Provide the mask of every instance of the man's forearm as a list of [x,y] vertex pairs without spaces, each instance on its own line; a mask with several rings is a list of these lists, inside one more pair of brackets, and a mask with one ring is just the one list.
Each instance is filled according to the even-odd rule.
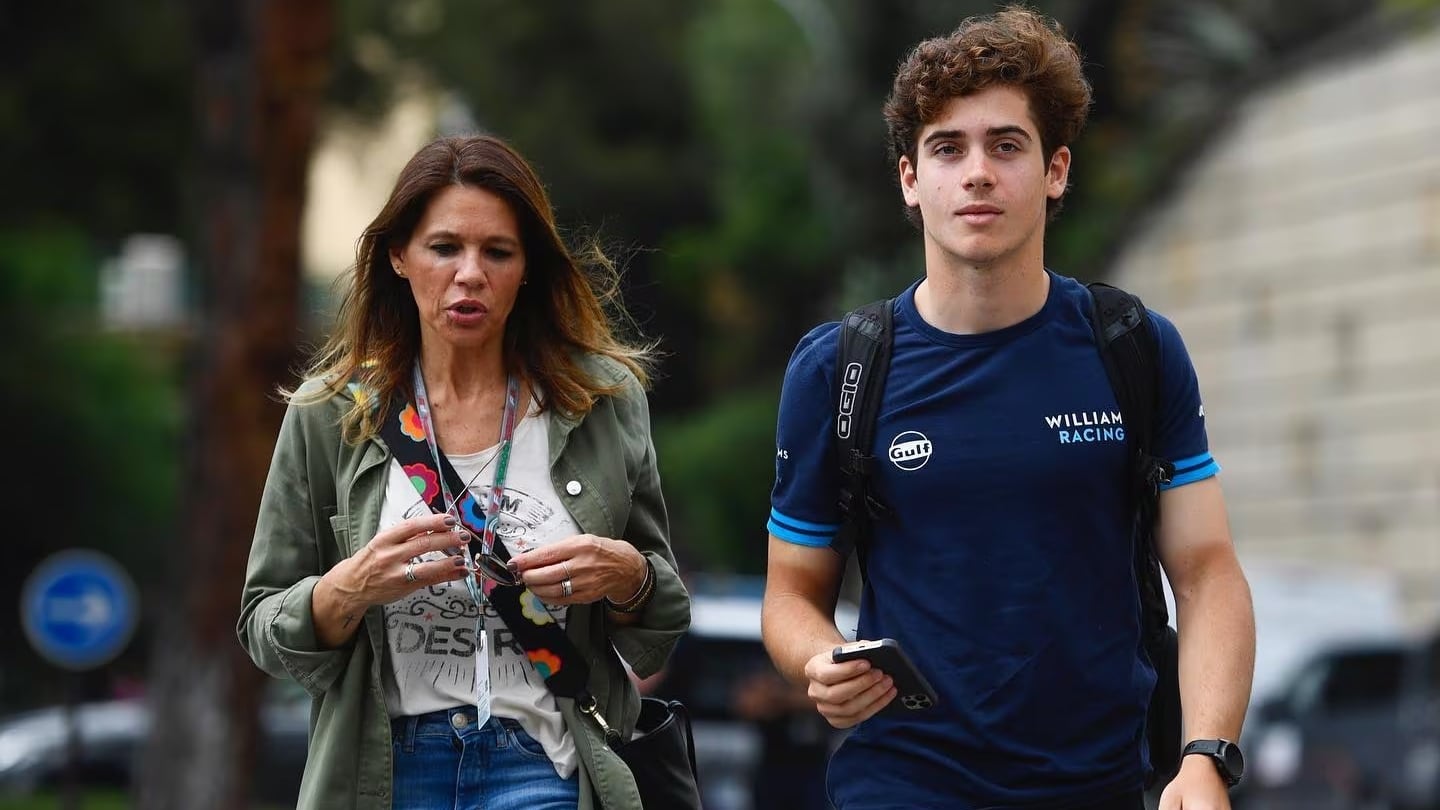
[[828,650],[846,641],[835,625],[833,613],[828,615],[813,603],[797,594],[772,594],[767,592],[764,599],[762,617],[762,637],[767,650],[781,673],[792,682],[807,683],[805,668],[807,662],[821,651]]
[[1232,741],[1238,739],[1250,696],[1255,654],[1255,629],[1252,600],[1248,585],[1238,564],[1231,555],[1228,559],[1215,563],[1217,570],[1198,577],[1192,590],[1176,593],[1177,617],[1180,645],[1179,672],[1185,740],[1224,738]]

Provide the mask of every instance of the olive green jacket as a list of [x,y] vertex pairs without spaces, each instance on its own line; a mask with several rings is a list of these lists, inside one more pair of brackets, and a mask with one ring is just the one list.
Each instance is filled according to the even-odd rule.
[[[325,649],[317,642],[311,608],[312,589],[325,571],[360,549],[376,534],[391,454],[379,438],[354,445],[342,440],[339,421],[353,400],[343,392],[313,405],[290,405],[283,420],[262,498],[244,588],[237,635],[256,664],[271,676],[293,678],[312,695],[309,751],[297,807],[306,810],[388,810],[391,806],[392,762],[391,730],[381,684],[382,653],[385,649],[382,607],[369,608],[359,633],[341,649]],[[628,370],[608,359],[588,358],[587,370],[604,382],[625,382],[625,394],[603,398],[579,422],[553,412],[549,432],[552,478],[557,493],[582,532],[627,540],[655,565],[656,594],[635,626],[616,625],[600,605],[571,606],[566,630],[591,668],[588,686],[606,720],[628,738],[639,712],[639,697],[619,656],[642,678],[657,673],[689,624],[690,604],[668,544],[668,527],[650,430],[646,394]],[[579,810],[639,810],[642,806],[628,768],[606,745],[596,722],[577,711],[572,700],[559,698],[560,710],[576,742],[581,769]]]

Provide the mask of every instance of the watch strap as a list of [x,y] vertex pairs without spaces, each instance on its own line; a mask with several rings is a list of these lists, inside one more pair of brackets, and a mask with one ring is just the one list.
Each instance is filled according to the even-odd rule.
[[1225,740],[1217,739],[1203,739],[1190,741],[1182,750],[1182,758],[1191,755],[1204,755],[1211,759],[1227,787],[1234,787],[1240,780],[1241,776],[1231,771],[1223,753],[1227,747],[1231,747],[1235,744]]

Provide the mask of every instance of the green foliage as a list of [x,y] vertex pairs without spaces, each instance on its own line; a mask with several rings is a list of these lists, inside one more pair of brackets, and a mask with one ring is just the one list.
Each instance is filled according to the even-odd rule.
[[793,21],[770,0],[741,0],[709,6],[689,27],[685,66],[699,102],[697,130],[709,159],[711,217],[666,237],[659,278],[668,286],[681,291],[699,316],[704,333],[724,338],[699,342],[703,390],[714,393],[774,379],[774,346],[790,341],[795,318],[824,299],[838,259],[834,222],[816,185],[808,125],[814,112],[813,59]]
[[7,313],[0,327],[0,341],[25,348],[0,367],[0,390],[8,391],[5,406],[28,428],[22,440],[55,448],[49,455],[64,469],[69,484],[56,493],[60,504],[85,502],[98,513],[109,515],[117,523],[92,541],[102,547],[109,541],[121,558],[128,541],[145,539],[125,530],[126,525],[153,529],[164,520],[173,502],[175,479],[173,465],[180,415],[178,381],[159,346],[138,344],[123,336],[100,332],[93,292],[98,288],[96,263],[78,232],[34,229],[23,233],[0,231],[0,310]]
[[740,392],[691,417],[666,419],[656,425],[655,438],[671,518],[672,542],[683,566],[697,570],[757,573],[764,572],[766,542],[765,521],[769,511],[769,493],[774,474],[774,437],[778,392],[778,386]]
[[4,262],[5,273],[0,273],[0,306],[10,319],[19,319],[30,327],[43,329],[54,328],[46,316],[58,311],[88,311],[93,309],[97,286],[97,277],[92,271],[93,259],[86,247],[83,235],[74,229],[58,227],[48,229],[36,228],[24,232],[14,231],[0,232],[0,262]]
[[1076,148],[1076,167],[1072,175],[1072,190],[1058,219],[1047,230],[1046,263],[1064,273],[1090,280],[1099,278],[1117,242],[1134,227],[1144,206],[1153,202],[1173,163],[1189,150],[1200,148],[1197,128],[1175,126],[1136,130],[1118,122],[1099,122]]
[[[62,793],[46,791],[27,796],[0,796],[0,810],[69,810]],[[131,810],[134,806],[132,798],[123,791],[86,789],[81,791],[81,806],[86,810]],[[253,810],[283,810],[277,805],[255,805]]]
[[[0,797],[0,810],[64,810],[68,807],[62,794],[48,791],[28,796],[8,796]],[[82,806],[87,810],[129,810],[133,805],[131,800],[124,792],[111,790],[81,790]]]
[[613,221],[624,234],[662,233],[665,226],[694,213],[689,203],[695,178],[684,153],[690,140],[689,89],[676,69],[680,37],[695,3],[654,0],[572,4],[516,3],[503,0],[436,0],[407,4],[368,0],[345,3],[340,98],[393,98],[415,90],[405,77],[418,73],[454,93],[463,108],[451,109],[442,129],[490,130],[515,143],[538,168],[561,212],[574,225],[588,216]]

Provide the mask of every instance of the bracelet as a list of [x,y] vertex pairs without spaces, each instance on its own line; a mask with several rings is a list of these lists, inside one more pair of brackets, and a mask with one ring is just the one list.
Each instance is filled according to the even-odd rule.
[[654,595],[656,575],[654,567],[650,560],[646,558],[646,571],[644,579],[640,587],[634,596],[620,603],[615,602],[606,597],[605,601],[607,608],[619,613],[636,613],[643,609]]

